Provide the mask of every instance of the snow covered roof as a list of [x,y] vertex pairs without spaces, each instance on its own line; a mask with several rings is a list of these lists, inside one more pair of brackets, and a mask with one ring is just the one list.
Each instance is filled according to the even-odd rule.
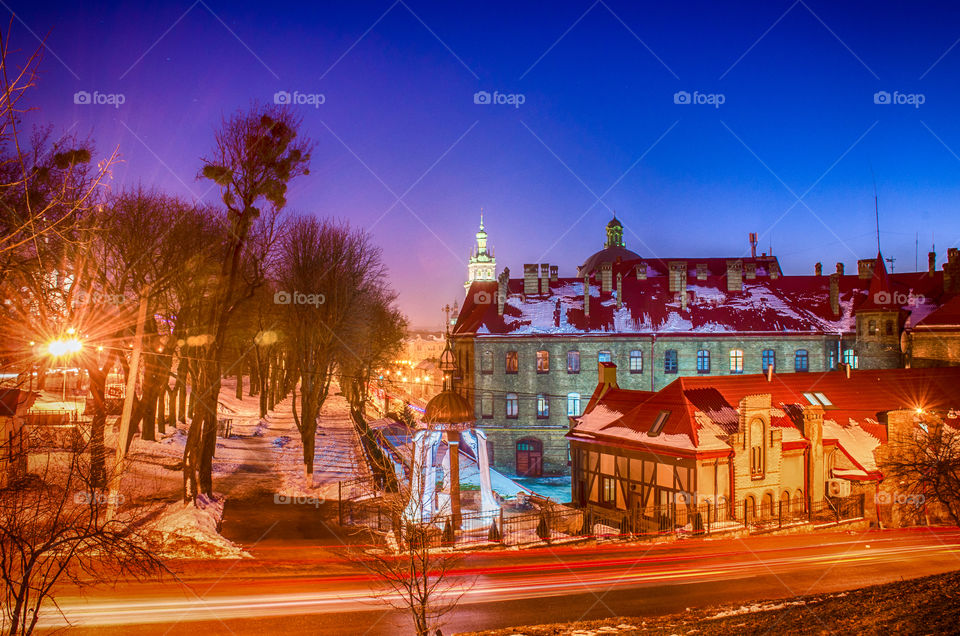
[[[834,315],[830,306],[830,276],[781,276],[776,261],[767,257],[751,263],[756,276],[750,279],[744,271],[741,291],[727,292],[726,259],[706,258],[675,259],[685,261],[688,269],[685,284],[687,299],[685,308],[678,293],[670,292],[668,260],[633,260],[613,264],[613,290],[601,293],[598,277],[590,281],[589,316],[584,311],[584,280],[564,277],[548,283],[549,294],[523,295],[523,278],[508,280],[503,316],[497,313],[498,282],[494,281],[474,281],[461,309],[454,332],[458,335],[534,336],[604,334],[732,334],[782,332],[795,334],[853,332],[857,308],[876,308],[877,302],[870,298],[871,286],[890,293],[881,306],[912,312],[921,296],[932,306],[922,308],[929,314],[942,295],[942,273],[877,273],[878,282],[855,275],[838,276],[840,315]],[[622,305],[617,309],[616,275],[622,275]],[[646,272],[646,279],[638,275],[638,270]]]
[[[631,391],[600,384],[568,436],[572,439],[600,441],[681,456],[707,457],[727,454],[731,449],[725,438],[738,431],[740,415],[739,404],[746,396],[771,395],[771,426],[782,431],[782,440],[785,448],[803,448],[808,444],[803,435],[803,409],[816,401],[823,409],[823,442],[840,448],[856,469],[873,477],[878,473],[873,450],[887,439],[886,425],[881,423],[881,413],[919,407],[936,410],[956,409],[960,402],[960,368],[855,370],[848,379],[844,372],[774,374],[770,381],[763,375],[702,376],[680,377],[659,392]],[[660,434],[651,434],[656,422]]]

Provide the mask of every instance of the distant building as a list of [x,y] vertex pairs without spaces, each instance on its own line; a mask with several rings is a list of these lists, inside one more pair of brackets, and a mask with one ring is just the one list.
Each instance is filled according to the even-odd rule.
[[[916,412],[955,413],[960,406],[960,369],[839,370],[823,374],[798,373],[710,377],[681,377],[657,392],[626,390],[618,386],[616,365],[600,362],[600,380],[582,415],[573,419],[569,435],[572,460],[572,500],[579,505],[656,521],[656,516],[673,513],[676,506],[719,508],[725,518],[744,519],[805,511],[810,503],[864,494],[867,516],[876,519],[875,496],[884,480],[881,447],[888,442],[888,426],[916,426]],[[954,415],[947,424],[960,429],[960,420]]]
[[[568,418],[580,415],[597,381],[597,362],[611,362],[624,370],[619,383],[626,389],[656,391],[680,376],[713,376],[763,373],[771,366],[777,374],[829,371],[844,363],[860,369],[897,368],[911,359],[902,349],[904,334],[914,343],[913,359],[921,359],[922,320],[944,306],[960,283],[960,258],[953,249],[943,271],[888,273],[882,256],[858,261],[856,273],[846,275],[840,262],[835,273],[825,276],[819,263],[813,275],[783,275],[776,256],[756,253],[755,237],[751,236],[751,256],[667,258],[643,257],[625,248],[622,223],[616,217],[606,225],[604,248],[585,259],[575,278],[560,278],[557,264],[525,264],[522,278],[511,278],[508,267],[494,280],[473,280],[452,334],[461,366],[459,388],[474,405],[476,415],[492,443],[494,467],[507,472],[560,474],[569,471]],[[953,349],[942,355],[959,359]]]
[[493,249],[487,245],[488,236],[484,227],[483,217],[481,213],[479,230],[476,234],[476,244],[471,252],[468,263],[468,277],[465,283],[465,292],[469,293],[470,287],[475,281],[490,282],[496,280],[496,261]]

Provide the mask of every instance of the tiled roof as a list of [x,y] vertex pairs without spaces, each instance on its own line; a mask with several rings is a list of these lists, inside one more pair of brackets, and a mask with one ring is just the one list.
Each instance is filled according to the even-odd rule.
[[[609,402],[596,391],[569,436],[574,439],[603,439],[609,442],[648,446],[682,454],[711,452],[728,447],[722,438],[737,431],[739,420],[738,406],[743,397],[771,394],[772,426],[784,430],[783,441],[799,447],[804,445],[800,430],[803,406],[811,404],[803,393],[821,393],[832,403],[824,408],[824,442],[835,444],[863,470],[876,470],[872,450],[886,439],[886,427],[878,421],[878,414],[886,411],[918,408],[940,411],[960,408],[960,368],[853,370],[849,379],[844,372],[774,374],[770,381],[763,375],[681,377],[657,393],[617,389],[607,393],[614,399]],[[663,410],[670,413],[660,435],[649,436],[650,428]]]
[[[826,276],[771,276],[765,268],[774,261],[756,259],[756,278],[748,279],[744,273],[742,291],[727,292],[726,259],[685,259],[688,267],[686,309],[676,293],[670,292],[667,260],[632,261],[615,264],[613,291],[601,293],[598,279],[590,282],[589,316],[584,313],[583,280],[574,278],[562,278],[549,283],[549,294],[524,296],[522,277],[509,280],[503,315],[497,313],[498,282],[474,282],[461,309],[454,334],[537,336],[617,333],[634,334],[725,334],[784,332],[789,333],[851,333],[855,328],[855,310],[869,300],[869,292],[877,278],[866,280],[854,275],[839,276],[840,315],[835,317],[830,306],[830,278]],[[915,299],[922,296],[928,301],[922,313],[931,311],[942,294],[942,271],[931,275],[924,273],[880,273],[893,299],[906,311],[917,310]],[[622,274],[622,307],[617,309],[616,276]],[[697,264],[706,264],[707,273],[703,281],[697,278]],[[637,266],[646,266],[647,279],[637,278]]]
[[920,330],[927,329],[960,328],[960,296],[956,296],[946,302],[939,308],[929,314],[913,327]]

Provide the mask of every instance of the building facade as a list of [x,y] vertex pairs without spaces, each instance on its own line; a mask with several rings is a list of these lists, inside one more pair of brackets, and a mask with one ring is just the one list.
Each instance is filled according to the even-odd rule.
[[756,253],[753,240],[749,258],[645,258],[625,248],[620,221],[615,218],[606,226],[604,248],[585,259],[574,278],[560,278],[557,264],[524,265],[523,278],[511,278],[508,267],[493,281],[473,281],[458,317],[453,336],[462,371],[458,382],[492,444],[494,467],[507,472],[562,474],[569,471],[570,459],[566,437],[570,417],[579,416],[598,380],[597,362],[611,362],[621,369],[620,385],[626,389],[658,391],[678,377],[759,374],[771,368],[778,374],[830,371],[845,363],[853,368],[896,368],[904,365],[903,336],[950,298],[943,271],[887,274],[882,256],[858,261],[856,274],[847,274],[839,262],[835,273],[824,275],[818,263],[814,275],[784,275],[775,256]]

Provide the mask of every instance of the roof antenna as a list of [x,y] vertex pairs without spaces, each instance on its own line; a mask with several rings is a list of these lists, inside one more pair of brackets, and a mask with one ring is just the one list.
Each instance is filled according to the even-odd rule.
[[873,181],[874,190],[875,198],[875,211],[876,231],[878,251],[878,255],[881,251],[880,242],[879,213],[878,212],[878,202],[877,189],[875,177],[871,164],[870,168]]

